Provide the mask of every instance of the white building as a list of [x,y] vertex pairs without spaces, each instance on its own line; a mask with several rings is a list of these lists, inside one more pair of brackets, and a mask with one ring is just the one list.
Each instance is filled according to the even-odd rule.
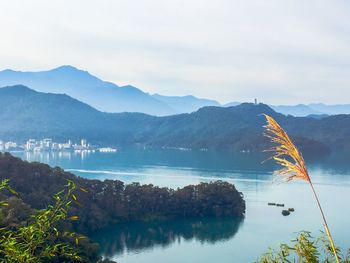
[[71,150],[72,148],[72,144],[70,139],[67,143],[60,143],[59,145],[59,149],[64,150]]
[[43,145],[42,149],[44,150],[48,150],[51,149],[52,145],[52,139],[46,138],[47,139],[43,139],[42,142],[42,147]]
[[18,143],[14,142],[9,141],[11,142],[6,142],[4,146],[5,150],[9,150],[17,148],[17,144]]
[[98,151],[104,153],[112,153],[117,152],[117,149],[109,147],[105,147],[103,148],[99,148]]
[[85,139],[81,139],[81,146],[85,148],[87,148],[88,144],[87,146],[87,140]]
[[28,151],[33,151],[36,146],[36,141],[33,139],[29,139],[26,143],[25,150]]
[[58,143],[53,142],[51,148],[51,150],[58,151],[60,148],[60,144]]

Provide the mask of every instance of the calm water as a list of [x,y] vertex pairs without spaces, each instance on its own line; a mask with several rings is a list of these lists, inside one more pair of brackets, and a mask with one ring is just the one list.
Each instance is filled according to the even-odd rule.
[[[132,182],[149,183],[176,188],[190,184],[220,179],[234,183],[239,191],[243,192],[247,205],[246,218],[241,221],[231,219],[219,220],[183,220],[175,222],[166,222],[159,224],[131,224],[115,226],[93,234],[93,238],[102,244],[102,253],[116,260],[120,263],[193,262],[211,263],[216,262],[253,262],[270,246],[276,246],[280,242],[288,242],[299,230],[310,230],[317,234],[323,226],[311,192],[307,184],[302,182],[281,183],[273,179],[272,172],[274,168],[271,164],[261,164],[265,157],[258,155],[221,152],[206,152],[163,150],[122,150],[117,153],[95,153],[87,154],[63,153],[17,153],[17,156],[30,161],[39,161],[55,166],[60,166],[82,177],[102,179],[117,179],[128,183]],[[349,229],[350,209],[350,154],[343,154],[338,156],[333,155],[308,162],[309,169],[330,225],[336,244],[343,248],[350,247]],[[267,206],[267,202],[282,202],[288,207],[294,207],[296,211],[287,217],[282,217],[280,208]]]

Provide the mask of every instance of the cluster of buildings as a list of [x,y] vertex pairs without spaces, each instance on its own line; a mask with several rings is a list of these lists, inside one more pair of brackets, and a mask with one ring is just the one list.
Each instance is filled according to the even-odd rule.
[[0,152],[3,151],[12,151],[21,150],[22,148],[15,142],[10,141],[8,142],[4,142],[0,140]]
[[70,150],[79,151],[94,151],[95,149],[94,147],[87,143],[88,142],[84,139],[81,140],[80,144],[72,144],[71,140],[65,143],[61,143],[53,142],[52,139],[47,138],[42,140],[29,139],[26,143],[24,147],[25,152],[26,151],[72,151]]
[[99,148],[95,147],[88,143],[86,139],[81,139],[80,144],[73,144],[70,139],[67,143],[61,143],[55,142],[51,139],[47,138],[41,140],[29,139],[24,145],[20,145],[15,142],[6,142],[0,141],[0,151],[19,151],[36,152],[59,151],[64,151],[87,152],[93,152],[97,151],[104,152],[116,152],[117,150],[113,148],[108,147],[104,148]]

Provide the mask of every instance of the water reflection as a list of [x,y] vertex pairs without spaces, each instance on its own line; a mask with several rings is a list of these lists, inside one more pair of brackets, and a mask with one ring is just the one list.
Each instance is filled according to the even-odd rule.
[[44,163],[55,166],[56,165],[64,164],[79,161],[82,165],[84,161],[84,160],[88,158],[88,156],[93,154],[92,152],[84,151],[79,152],[67,151],[46,151],[42,152],[22,152],[12,153],[15,155],[25,160],[33,162],[34,161]]
[[[194,151],[158,150],[157,149],[149,150],[122,149],[117,153],[89,153],[85,152],[81,153],[69,152],[23,152],[13,153],[17,156],[29,161],[37,161],[47,163],[53,166],[59,165],[65,168],[74,168],[79,169],[84,168],[97,169],[106,168],[109,170],[117,168],[132,169],[136,168],[163,167],[169,167],[181,169],[193,169],[208,172],[218,172],[222,173],[235,171],[235,172],[270,173],[277,168],[273,162],[262,162],[267,159],[269,155],[265,153],[255,153],[248,154],[225,151],[206,151],[208,152]],[[336,168],[341,172],[348,173],[350,169],[348,164],[350,160],[350,152],[334,153],[325,156],[310,156],[314,158],[311,158],[305,155],[308,166],[312,167],[333,170]]]
[[101,254],[105,256],[117,256],[126,252],[138,252],[150,249],[156,246],[166,247],[175,242],[180,242],[194,240],[203,243],[213,244],[219,241],[224,241],[229,240],[234,237],[243,221],[240,219],[205,219],[201,220],[187,220],[145,223],[137,223],[117,225],[113,227],[107,228],[97,233],[92,233],[90,237],[101,245]]

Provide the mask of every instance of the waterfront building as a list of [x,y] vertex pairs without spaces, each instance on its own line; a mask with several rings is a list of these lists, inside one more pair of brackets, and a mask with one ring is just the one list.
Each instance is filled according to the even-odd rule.
[[17,148],[17,144],[16,142],[8,141],[10,142],[6,142],[4,146],[5,150],[12,150]]
[[[47,152],[51,151],[66,152],[70,151],[83,152],[96,152],[96,147],[88,143],[86,139],[81,139],[79,144],[72,144],[71,140],[65,143],[61,143],[55,142],[50,138],[46,138],[41,140],[31,139],[27,140],[23,145],[18,146],[16,142],[4,142],[0,141],[0,151],[16,151],[20,150],[30,152]],[[113,152],[117,150],[112,148],[106,147],[108,148],[102,148],[102,152]]]
[[36,141],[34,139],[30,139],[26,142],[25,149],[27,151],[33,151],[36,145]]
[[45,150],[50,150],[52,146],[52,139],[46,138],[47,139],[43,139],[42,142],[42,149]]
[[60,144],[55,142],[52,142],[51,146],[51,150],[56,151],[60,150]]
[[87,142],[87,140],[85,139],[81,139],[81,146],[85,148],[87,148],[88,147]]
[[117,149],[109,147],[105,147],[103,148],[99,148],[98,151],[101,152],[105,153],[110,152],[117,152]]
[[72,147],[72,143],[70,139],[67,143],[60,143],[59,145],[59,149],[62,150],[69,151],[67,150],[71,150],[73,149]]

